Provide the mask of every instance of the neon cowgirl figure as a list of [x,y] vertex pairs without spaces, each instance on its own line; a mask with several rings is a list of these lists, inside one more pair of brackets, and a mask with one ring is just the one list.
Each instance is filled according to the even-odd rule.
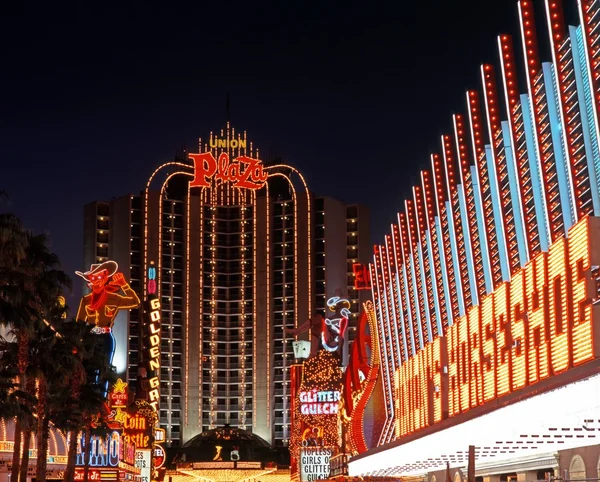
[[120,310],[135,308],[141,303],[137,295],[125,279],[123,274],[119,272],[117,263],[113,261],[106,261],[100,264],[92,264],[90,270],[84,273],[76,271],[76,274],[87,281],[90,293],[82,297],[76,319],[95,325],[92,331],[103,337],[105,350],[108,356],[109,364],[112,364],[115,348],[115,341],[112,330],[115,317]]

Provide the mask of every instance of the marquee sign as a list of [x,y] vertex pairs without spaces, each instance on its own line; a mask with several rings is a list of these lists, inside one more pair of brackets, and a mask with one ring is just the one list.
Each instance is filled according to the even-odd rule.
[[222,152],[217,159],[212,152],[206,152],[202,153],[195,153],[189,154],[189,158],[194,162],[194,178],[190,183],[190,187],[211,187],[211,181],[230,182],[235,187],[255,190],[263,187],[267,179],[268,174],[264,172],[262,161],[245,156],[240,156],[232,160],[227,152]]
[[600,252],[597,248],[600,237],[600,218],[584,218],[570,230],[568,239],[559,239],[549,249],[548,253],[540,253],[512,277],[511,281],[501,285],[449,328],[446,338],[437,338],[399,368],[395,374],[396,426],[396,436],[401,437],[442,420],[446,406],[449,418],[569,371],[600,356],[600,305],[593,305],[597,292],[591,269],[600,264]]
[[333,449],[326,447],[306,447],[301,449],[300,462],[300,482],[310,482],[316,480],[328,479],[330,472],[330,460],[333,454]]

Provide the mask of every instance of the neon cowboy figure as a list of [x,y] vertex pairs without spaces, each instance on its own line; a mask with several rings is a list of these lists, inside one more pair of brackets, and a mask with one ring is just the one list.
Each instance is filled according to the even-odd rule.
[[118,264],[113,261],[106,261],[100,264],[92,264],[90,270],[84,273],[77,271],[75,273],[85,279],[91,292],[82,297],[76,319],[95,325],[92,331],[104,337],[104,346],[109,359],[109,364],[112,364],[115,346],[115,340],[111,330],[117,314],[120,310],[136,308],[140,303],[139,298],[124,277],[123,273],[118,272]]

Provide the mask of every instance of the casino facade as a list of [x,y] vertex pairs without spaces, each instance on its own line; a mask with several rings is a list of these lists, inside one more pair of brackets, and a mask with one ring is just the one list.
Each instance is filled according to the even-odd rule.
[[[540,2],[545,23],[536,26],[532,0],[518,1],[520,36],[498,36],[499,65],[482,64],[479,89],[467,90],[464,111],[453,115],[448,133],[441,136],[439,152],[431,155],[431,169],[423,170],[383,243],[376,246],[370,271],[377,326],[383,408],[378,414],[381,429],[363,453],[355,454],[348,464],[350,476],[422,477],[430,481],[466,478],[469,447],[474,446],[475,474],[487,480],[535,480],[550,477],[596,480],[600,477],[600,206],[600,0],[577,0],[579,26],[567,26],[560,0]],[[538,51],[539,26],[546,29],[549,52]]]
[[228,125],[199,144],[197,153],[188,153],[155,169],[140,195],[128,195],[106,202],[92,202],[84,208],[84,266],[115,260],[144,304],[144,309],[119,312],[112,328],[117,343],[113,364],[132,388],[144,381],[149,401],[158,411],[160,427],[166,430],[166,445],[181,445],[200,433],[226,425],[253,432],[275,446],[287,446],[290,436],[290,366],[293,362],[292,337],[284,337],[284,327],[294,328],[317,310],[325,311],[330,297],[343,295],[352,301],[349,339],[354,333],[359,308],[367,292],[354,290],[353,264],[368,262],[371,251],[368,213],[364,207],[313,194],[301,173],[292,166],[276,162],[261,162],[258,151],[244,134]]

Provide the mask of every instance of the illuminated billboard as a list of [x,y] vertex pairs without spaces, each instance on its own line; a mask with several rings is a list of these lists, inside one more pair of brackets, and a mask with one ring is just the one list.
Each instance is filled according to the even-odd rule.
[[449,327],[445,338],[437,338],[399,368],[395,373],[396,437],[401,437],[440,421],[447,416],[452,417],[565,372],[596,358],[600,355],[599,305],[592,304],[597,288],[590,268],[600,265],[600,218],[585,218],[570,229],[569,238],[557,240],[550,248],[548,253],[540,253],[523,268],[514,274],[511,281],[503,284]]
[[161,341],[161,305],[160,300],[157,295],[156,280],[156,268],[152,260],[147,273],[148,277],[147,290],[148,296],[144,304],[144,340],[146,380],[148,393],[147,398],[150,405],[157,411],[160,400],[160,363]]

